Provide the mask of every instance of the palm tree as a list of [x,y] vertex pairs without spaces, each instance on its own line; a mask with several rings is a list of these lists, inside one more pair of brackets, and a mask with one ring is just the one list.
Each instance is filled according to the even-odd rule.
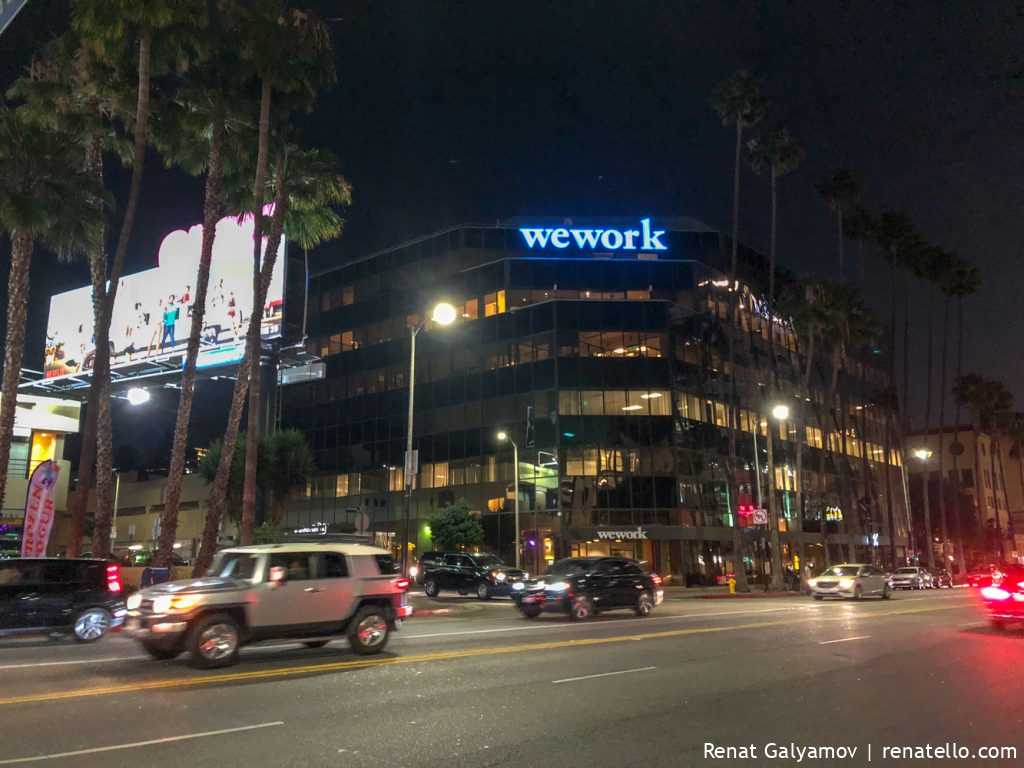
[[[777,255],[777,195],[778,178],[794,170],[804,158],[804,151],[787,129],[774,126],[748,143],[751,164],[756,174],[768,174],[770,183],[770,225],[768,310],[769,318],[769,350],[770,366],[766,391],[768,404],[773,403],[777,384],[777,363],[774,346],[775,328],[775,271]],[[775,503],[775,479],[773,430],[769,429],[766,441],[769,482],[769,521],[772,549],[772,586],[776,589],[782,589],[782,570],[778,531],[778,509]],[[797,453],[802,451],[799,433],[797,439]]]
[[858,264],[859,284],[862,295],[866,293],[866,272],[864,244],[876,242],[876,234],[877,220],[870,210],[860,202],[853,204],[850,216],[844,220],[844,234],[849,238],[856,241],[858,245]]
[[[351,201],[351,187],[337,169],[337,162],[328,152],[321,150],[303,150],[293,145],[286,145],[278,154],[278,159],[271,167],[271,177],[275,198],[270,234],[260,276],[259,308],[263,305],[281,238],[286,229],[290,239],[304,249],[311,249],[341,235],[344,221],[336,210]],[[213,483],[201,547],[194,572],[201,576],[212,560],[226,497],[231,464],[229,457],[233,455],[249,385],[250,355],[247,349],[237,376],[223,442],[226,447]],[[259,323],[260,314],[254,310],[250,316],[250,330],[253,323]]]
[[[740,203],[740,177],[744,130],[758,123],[767,111],[767,101],[763,93],[763,80],[744,69],[739,69],[713,89],[710,106],[720,115],[723,125],[735,127],[735,138],[731,240],[731,254],[729,280],[729,325],[734,324],[736,313],[737,291],[739,207]],[[729,373],[732,378],[732,389],[729,396],[729,462],[728,481],[731,487],[736,486],[738,412],[736,400],[734,334],[730,332],[728,336],[728,351]],[[733,546],[737,584],[741,592],[749,591],[741,554],[742,546],[737,513],[730,509],[734,521]],[[730,498],[737,498],[737,493],[729,493]]]
[[[113,512],[112,461],[112,434],[110,402],[109,330],[128,247],[135,222],[144,176],[151,107],[151,83],[155,63],[157,71],[185,63],[184,41],[201,7],[201,0],[76,0],[72,8],[71,24],[91,56],[117,70],[122,69],[130,58],[136,62],[137,74],[133,88],[116,81],[122,87],[113,102],[118,105],[115,115],[132,134],[131,181],[113,259],[105,282],[98,321],[94,330],[95,353],[90,394],[79,465],[79,489],[71,503],[72,531],[69,554],[78,554],[84,529],[86,492],[91,482],[93,456],[97,463],[96,482],[97,511],[92,551],[101,557],[107,553]],[[98,257],[93,272],[94,285],[101,273]],[[102,272],[106,276],[107,258],[103,253]],[[128,102],[134,96],[134,109]]]
[[[0,467],[7,467],[13,434],[17,395],[25,344],[25,327],[29,294],[29,270],[37,240],[65,255],[95,249],[101,233],[95,210],[104,199],[102,192],[82,169],[82,157],[71,147],[9,107],[3,105],[0,109],[0,165],[4,170],[0,177],[0,230],[10,237],[11,243],[3,369],[0,390]],[[0,471],[0,506],[5,496],[7,474]]]
[[837,222],[838,266],[838,279],[844,280],[844,247],[845,243],[844,226],[844,215],[859,200],[862,189],[862,182],[854,176],[850,170],[845,168],[835,168],[828,171],[823,179],[816,187],[819,195],[829,208],[836,212]]
[[[278,105],[278,122],[282,122],[289,109],[312,103],[318,93],[333,82],[335,76],[330,38],[325,26],[308,12],[293,7],[285,0],[228,0],[232,17],[244,42],[242,56],[260,81],[260,103],[258,140],[252,208],[254,221],[253,282],[253,316],[261,318],[263,301],[257,301],[261,293],[260,262],[264,223],[263,216],[269,148],[271,106],[274,93],[286,97]],[[243,499],[242,544],[251,542],[255,513],[255,446],[259,430],[259,367],[258,361],[249,368],[248,395],[249,399],[247,439],[249,443]],[[260,323],[250,323],[247,348],[255,353],[260,343]],[[290,56],[280,56],[281,50],[289,50]]]
[[264,485],[267,501],[267,523],[274,528],[278,527],[283,519],[291,500],[293,492],[298,488],[305,488],[312,478],[315,470],[315,465],[312,452],[302,433],[295,429],[277,430],[264,439],[270,473],[266,476]]

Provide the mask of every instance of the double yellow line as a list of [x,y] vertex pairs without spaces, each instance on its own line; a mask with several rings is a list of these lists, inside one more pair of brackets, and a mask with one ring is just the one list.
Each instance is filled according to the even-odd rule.
[[[608,637],[574,639],[521,645],[480,648],[392,657],[370,657],[334,662],[262,670],[222,673],[193,677],[165,679],[143,682],[0,698],[0,706],[65,700],[155,690],[174,689],[223,683],[281,678],[390,665],[443,661],[488,656],[651,640],[707,634],[787,626],[824,621],[848,621],[851,615],[838,615],[771,621],[712,627],[669,630]],[[964,608],[960,605],[895,610],[866,614],[858,614],[857,618],[909,615]]]

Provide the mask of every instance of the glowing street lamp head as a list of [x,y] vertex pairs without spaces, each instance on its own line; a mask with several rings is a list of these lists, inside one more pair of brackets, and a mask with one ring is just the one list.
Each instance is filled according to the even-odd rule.
[[457,313],[455,307],[448,303],[443,302],[436,305],[432,313],[432,320],[439,325],[446,326],[451,324],[457,319]]
[[918,448],[913,450],[913,455],[917,458],[923,460],[930,458],[932,452],[926,448]]
[[500,441],[506,441],[508,437],[507,433],[503,431],[501,431],[497,433],[497,439]]
[[128,390],[126,397],[130,404],[134,406],[141,405],[149,401],[150,399],[150,394],[147,390],[140,388],[133,388]]
[[788,405],[782,404],[777,404],[772,409],[772,416],[778,420],[785,420],[789,418],[790,412]]

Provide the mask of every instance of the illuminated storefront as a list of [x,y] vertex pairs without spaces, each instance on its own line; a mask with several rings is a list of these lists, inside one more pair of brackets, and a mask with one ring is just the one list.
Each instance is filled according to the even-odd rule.
[[[513,561],[514,471],[511,448],[495,437],[506,430],[518,444],[522,558],[529,569],[569,554],[624,554],[641,558],[683,583],[715,582],[739,556],[758,573],[764,548],[764,529],[741,511],[754,503],[754,429],[763,455],[768,426],[762,411],[768,332],[774,332],[776,352],[794,361],[779,372],[790,380],[801,356],[796,337],[784,321],[770,322],[758,288],[767,277],[764,257],[741,247],[739,323],[726,324],[730,284],[721,274],[729,259],[728,238],[691,221],[641,217],[615,222],[510,222],[504,226],[454,228],[355,261],[311,277],[309,334],[325,363],[323,379],[283,387],[282,421],[307,433],[321,474],[289,512],[288,526],[344,522],[368,514],[372,528],[403,540],[402,499],[410,329],[439,300],[455,305],[459,321],[445,329],[428,324],[418,338],[414,446],[419,459],[412,500],[414,555],[431,548],[423,523],[435,510],[462,497],[482,516],[488,548]],[[774,487],[784,559],[824,564],[825,555],[872,557],[889,542],[883,489],[900,478],[897,452],[884,464],[883,413],[872,401],[885,382],[880,358],[854,357],[839,384],[852,419],[845,440],[822,419],[774,422],[775,477],[762,476],[766,495]],[[737,340],[738,465],[730,477],[725,339],[731,332]],[[868,501],[853,513],[838,479],[840,458]],[[802,509],[797,509],[796,444],[804,444]],[[897,542],[906,528],[901,492],[892,501]],[[737,526],[743,552],[732,551]],[[782,284],[794,278],[780,269]]]

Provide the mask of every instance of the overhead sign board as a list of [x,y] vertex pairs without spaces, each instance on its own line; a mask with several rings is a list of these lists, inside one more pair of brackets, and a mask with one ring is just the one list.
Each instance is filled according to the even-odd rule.
[[[121,278],[110,327],[111,363],[113,369],[151,360],[179,357],[184,354],[195,309],[195,288],[202,241],[202,225],[168,233],[158,250],[157,267]],[[252,216],[222,218],[217,227],[203,324],[199,368],[239,361],[252,306],[252,247],[254,231]],[[91,285],[52,296],[47,330],[44,369],[46,378],[86,374],[92,369],[95,356],[94,324]],[[277,257],[264,308],[262,332],[265,339],[281,335],[283,319],[284,253]]]
[[619,251],[634,252],[652,252],[669,250],[663,241],[666,231],[652,229],[650,217],[640,220],[640,229],[544,227],[523,227],[519,228],[527,247],[531,249],[549,249],[564,250],[572,247],[582,250],[605,252]]

